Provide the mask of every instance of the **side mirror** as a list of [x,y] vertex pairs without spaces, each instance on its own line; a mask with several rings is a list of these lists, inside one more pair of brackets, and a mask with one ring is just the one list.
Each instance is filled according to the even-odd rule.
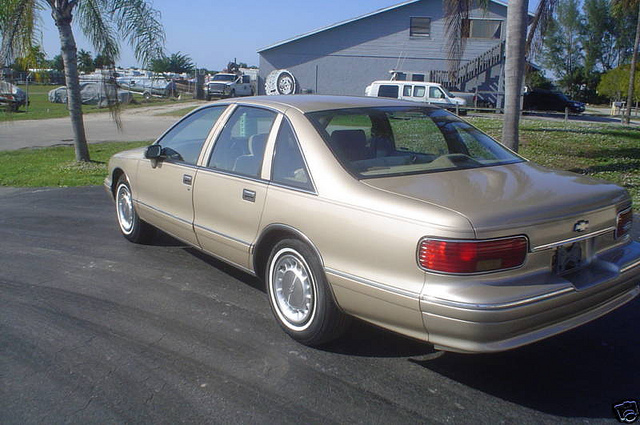
[[158,144],[155,144],[148,146],[145,151],[145,158],[150,159],[158,159],[162,156],[163,152],[163,147]]

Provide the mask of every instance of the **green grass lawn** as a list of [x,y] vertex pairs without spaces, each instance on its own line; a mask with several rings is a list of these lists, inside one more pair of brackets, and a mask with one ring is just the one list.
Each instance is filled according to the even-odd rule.
[[[626,127],[616,124],[563,122],[528,119],[521,120],[520,131],[520,154],[530,160],[546,167],[570,171],[610,181],[625,187],[632,195],[636,208],[640,203],[640,127]],[[494,118],[470,118],[469,121],[497,139],[501,137],[501,121]]]
[[[55,118],[68,117],[69,115],[66,104],[52,103],[48,101],[48,92],[53,89],[60,86],[54,85],[29,85],[29,97],[30,103],[27,110],[24,105],[16,112],[10,112],[4,109],[0,109],[0,121],[21,120],[29,120]],[[122,109],[134,108],[158,105],[170,103],[171,104],[185,102],[194,100],[187,96],[181,100],[173,98],[168,99],[164,98],[153,97],[146,101],[141,94],[135,93],[132,104],[126,105],[121,105]],[[84,114],[100,112],[108,112],[108,108],[100,108],[94,105],[83,105],[82,109]],[[20,88],[26,91],[27,87],[21,84]],[[185,108],[189,110],[193,108]]]
[[201,106],[200,105],[196,106],[195,106],[183,108],[175,110],[160,114],[158,115],[165,116],[170,116],[181,117],[185,115],[195,109]]
[[73,146],[62,146],[45,148],[25,149],[0,152],[0,185],[4,186],[25,187],[36,187],[55,186],[59,187],[97,185],[102,184],[107,172],[107,163],[109,158],[117,152],[151,144],[148,142],[116,142],[108,143],[90,144],[89,147],[92,163],[76,163]]

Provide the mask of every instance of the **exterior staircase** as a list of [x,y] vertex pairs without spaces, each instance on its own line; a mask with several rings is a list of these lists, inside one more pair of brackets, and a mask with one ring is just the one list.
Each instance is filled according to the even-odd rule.
[[428,72],[429,81],[440,83],[445,87],[449,89],[463,91],[472,91],[477,92],[479,102],[488,105],[496,106],[500,103],[500,96],[505,50],[505,42],[503,41],[492,48],[473,59],[460,66],[453,76],[453,79],[448,70],[432,70]]

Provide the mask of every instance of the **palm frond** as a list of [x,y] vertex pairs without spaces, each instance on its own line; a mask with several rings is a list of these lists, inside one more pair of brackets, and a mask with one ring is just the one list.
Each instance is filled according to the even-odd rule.
[[102,55],[115,62],[118,58],[120,53],[118,41],[110,14],[104,12],[107,5],[104,0],[85,0],[77,3],[76,15],[78,23],[83,33],[90,41],[94,47],[97,55]]
[[38,41],[41,37],[39,11],[43,8],[39,0],[2,0],[0,3],[0,35],[2,40],[0,48],[0,66],[8,65],[14,61],[16,57],[27,55],[31,47],[39,44]]
[[444,0],[443,4],[445,19],[445,27],[447,55],[450,78],[454,78],[457,71],[466,45],[466,38],[463,33],[466,22],[468,22],[469,14],[473,0]]
[[546,32],[553,17],[553,13],[557,4],[558,0],[540,0],[533,19],[529,27],[525,47],[525,52],[528,58],[534,53],[539,50],[542,44],[542,37]]
[[120,32],[133,48],[136,58],[144,65],[149,64],[151,59],[164,57],[164,48],[165,34],[160,19],[161,17],[159,11],[153,9],[149,3],[145,0],[107,0],[111,5],[115,22]]

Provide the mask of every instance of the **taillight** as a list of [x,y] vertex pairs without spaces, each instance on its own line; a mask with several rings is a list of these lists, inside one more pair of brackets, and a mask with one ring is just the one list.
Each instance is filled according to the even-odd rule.
[[426,270],[447,273],[458,273],[463,274],[485,272],[509,269],[521,266],[524,262],[528,248],[528,240],[523,236],[509,238],[478,241],[465,241],[425,238],[420,243],[418,257],[419,265]]
[[615,239],[620,238],[627,234],[631,230],[633,221],[633,213],[631,207],[625,210],[618,213],[617,217],[617,221]]

